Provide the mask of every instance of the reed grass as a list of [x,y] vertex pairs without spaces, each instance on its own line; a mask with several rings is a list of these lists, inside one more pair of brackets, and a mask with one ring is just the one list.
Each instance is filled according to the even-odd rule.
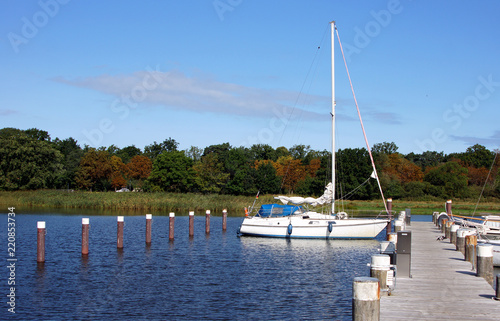
[[[94,192],[76,191],[72,192],[56,190],[38,190],[30,191],[0,192],[0,205],[7,211],[7,207],[16,207],[16,209],[85,209],[94,210],[98,212],[111,211],[144,212],[152,212],[166,215],[170,212],[174,212],[179,215],[187,215],[189,211],[193,211],[197,214],[204,214],[206,210],[211,210],[213,215],[221,215],[223,209],[227,209],[229,216],[244,216],[244,207],[250,207],[254,201],[254,196],[237,196],[212,194],[208,195],[189,193],[182,194],[178,193],[138,193]],[[374,201],[346,201],[337,205],[336,210],[345,211],[354,216],[373,216],[385,209],[382,200]],[[410,207],[412,215],[431,214],[436,211],[443,212],[445,201],[415,201],[393,200],[393,209],[396,213]],[[455,214],[469,215],[473,213],[476,202],[453,200],[453,210]],[[482,213],[500,213],[500,202],[481,202],[475,215]],[[262,195],[256,203],[257,208],[262,204],[275,202],[272,195]],[[5,212],[1,208],[0,212]]]

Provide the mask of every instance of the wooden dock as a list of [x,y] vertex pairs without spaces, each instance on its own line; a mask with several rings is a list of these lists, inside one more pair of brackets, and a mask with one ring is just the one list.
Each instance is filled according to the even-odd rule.
[[432,222],[413,222],[407,229],[412,232],[411,274],[413,278],[397,278],[395,288],[391,296],[382,296],[380,303],[380,320],[500,320],[500,301],[494,300],[495,290],[482,278],[475,275],[471,263],[465,261],[461,251],[455,251],[455,246],[447,240],[440,241],[436,239],[443,234],[435,226]]

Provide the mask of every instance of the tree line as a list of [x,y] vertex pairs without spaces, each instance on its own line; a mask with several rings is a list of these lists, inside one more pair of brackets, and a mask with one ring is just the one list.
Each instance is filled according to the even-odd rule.
[[[317,151],[306,145],[295,145],[289,148],[281,147],[275,148],[265,144],[255,144],[250,147],[236,147],[226,143],[200,148],[193,146],[185,150],[178,150],[178,142],[169,137],[160,143],[154,142],[141,150],[133,145],[122,148],[114,146],[93,148],[86,145],[81,147],[75,139],[51,139],[48,132],[34,128],[26,130],[3,128],[0,132],[0,190],[7,191],[45,189],[78,189],[92,191],[115,191],[125,187],[132,191],[155,192],[177,192],[212,193],[237,195],[276,194],[280,193],[316,196],[323,194],[324,188],[331,179],[331,153],[325,150]],[[491,151],[479,144],[467,148],[465,152],[446,155],[442,152],[427,151],[420,154],[410,153],[405,155],[398,153],[396,143],[383,142],[374,145],[372,151],[384,194],[388,197],[410,199],[477,198],[482,191],[484,197],[500,198],[500,182],[497,178],[500,163],[496,156],[496,151]],[[380,197],[376,181],[372,177],[372,168],[367,148],[347,148],[336,151],[336,174],[337,180],[336,193],[340,198],[366,200]]]

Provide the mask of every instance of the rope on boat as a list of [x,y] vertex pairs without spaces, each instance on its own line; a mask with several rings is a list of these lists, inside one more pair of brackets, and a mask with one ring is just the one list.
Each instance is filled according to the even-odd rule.
[[350,85],[355,104],[362,129],[365,141],[370,158],[373,169],[376,177],[379,188],[383,201],[385,209],[388,215],[390,215],[387,206],[378,175],[371,150],[367,137],[357,101],[353,87],[352,82],[346,61],[343,49],[337,28],[335,28],[336,33],[343,59],[346,70]]

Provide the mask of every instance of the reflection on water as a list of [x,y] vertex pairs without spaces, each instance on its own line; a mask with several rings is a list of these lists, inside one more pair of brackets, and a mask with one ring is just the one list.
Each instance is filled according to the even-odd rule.
[[[188,217],[176,217],[174,241],[168,239],[168,217],[153,217],[152,242],[148,247],[145,243],[145,216],[125,217],[124,238],[124,250],[118,250],[116,246],[116,216],[90,216],[89,256],[81,256],[81,216],[41,215],[16,215],[16,244],[19,261],[16,272],[20,282],[17,289],[17,316],[24,320],[111,319],[135,319],[188,320],[199,319],[222,320],[243,320],[324,319],[347,320],[351,318],[351,290],[353,277],[370,275],[367,264],[378,249],[378,240],[313,240],[237,237],[236,232],[242,219],[229,217],[227,233],[221,231],[221,217],[212,217],[210,236],[205,235],[205,219],[199,216],[195,217],[195,235],[191,239],[188,235]],[[42,267],[36,264],[36,223],[39,219],[47,222],[46,261]],[[6,239],[6,229],[1,229],[0,238]],[[0,251],[0,259],[6,260],[6,251]],[[0,314],[0,319],[6,319],[5,308]],[[2,222],[6,222],[6,215],[0,215]]]

